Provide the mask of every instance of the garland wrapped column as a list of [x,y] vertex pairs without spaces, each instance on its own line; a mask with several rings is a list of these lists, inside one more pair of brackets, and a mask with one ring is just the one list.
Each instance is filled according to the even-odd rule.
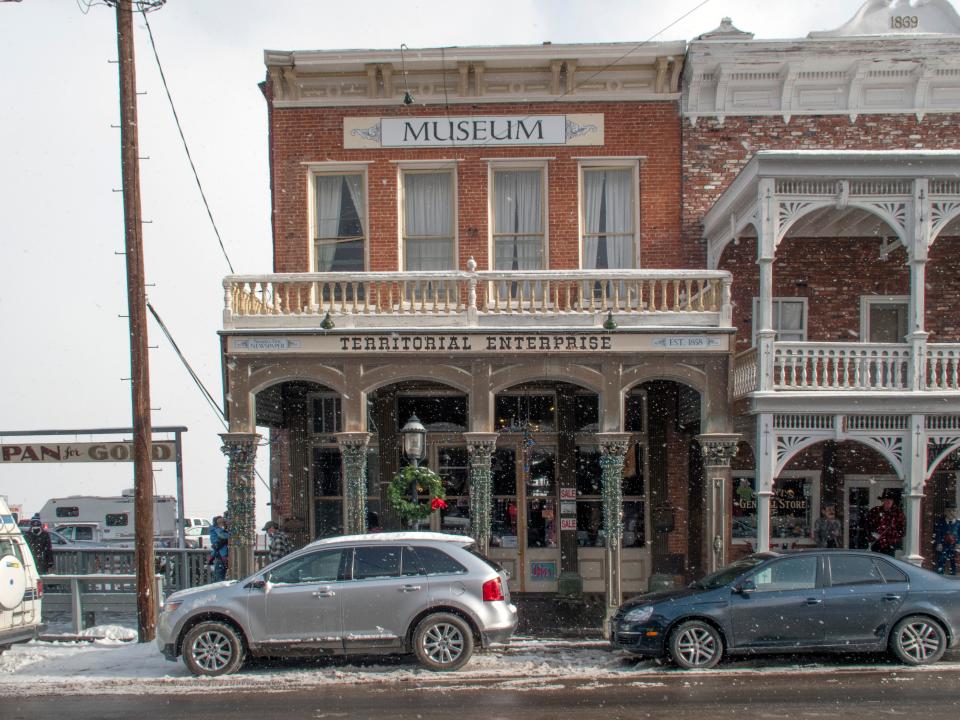
[[370,434],[365,432],[344,432],[336,435],[337,442],[341,453],[344,476],[344,497],[346,513],[346,534],[361,534],[367,532],[367,480],[366,476],[367,450]]
[[255,570],[254,555],[256,542],[254,468],[257,446],[261,436],[255,433],[225,433],[220,435],[223,443],[221,450],[228,457],[227,484],[227,511],[229,515],[228,574],[229,579],[243,579]]
[[[603,529],[606,540],[606,560],[605,589],[608,619],[621,605],[621,549],[623,532],[622,511],[622,475],[630,438],[629,433],[599,433],[598,437],[601,452],[600,463],[601,468],[602,492]],[[603,631],[607,632],[608,624],[605,622]]]
[[470,513],[472,534],[482,553],[486,554],[489,548],[491,528],[492,490],[491,461],[498,434],[482,432],[468,432],[463,434],[467,444],[469,460]]

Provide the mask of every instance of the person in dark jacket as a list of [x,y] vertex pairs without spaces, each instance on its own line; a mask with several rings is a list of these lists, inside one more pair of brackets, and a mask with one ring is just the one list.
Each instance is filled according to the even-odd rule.
[[905,533],[905,516],[902,510],[894,504],[896,493],[886,489],[881,496],[881,505],[871,508],[867,517],[867,529],[872,540],[871,550],[880,553],[893,557],[900,546]]
[[935,529],[935,547],[937,554],[936,571],[943,575],[949,565],[951,575],[957,575],[957,554],[960,549],[960,520],[957,515],[956,507],[950,506],[945,509],[944,516],[937,521]]
[[269,535],[269,555],[270,563],[278,560],[291,552],[293,548],[288,536],[281,530],[277,522],[271,520],[266,523],[262,530]]
[[219,582],[225,580],[228,566],[228,550],[229,532],[226,527],[227,523],[226,518],[222,516],[218,516],[213,519],[213,523],[210,530],[210,538],[211,548],[210,563],[212,567],[211,576],[212,582]]
[[39,518],[31,519],[30,527],[25,538],[32,554],[39,574],[49,574],[54,568],[54,559],[50,535],[44,528]]

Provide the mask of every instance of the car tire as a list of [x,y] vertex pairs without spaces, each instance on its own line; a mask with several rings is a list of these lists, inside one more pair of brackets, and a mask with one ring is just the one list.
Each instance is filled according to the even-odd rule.
[[686,669],[707,669],[716,666],[722,658],[724,649],[721,635],[714,627],[702,621],[692,620],[681,624],[674,629],[669,638],[668,649],[671,660],[680,667]]
[[902,662],[909,665],[920,665],[934,663],[940,660],[945,653],[947,642],[946,633],[938,622],[926,616],[915,615],[903,618],[894,626],[890,639],[890,648],[895,656]]
[[413,651],[421,665],[433,671],[455,671],[467,663],[472,655],[474,643],[473,633],[468,623],[458,616],[447,613],[438,613],[427,616],[417,626],[413,634]]
[[247,652],[239,632],[232,626],[226,623],[215,621],[198,623],[185,634],[182,646],[182,655],[185,666],[195,675],[204,676],[220,676],[235,672],[242,666]]

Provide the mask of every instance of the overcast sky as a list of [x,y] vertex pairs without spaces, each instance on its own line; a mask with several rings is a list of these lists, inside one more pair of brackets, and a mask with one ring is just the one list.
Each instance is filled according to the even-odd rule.
[[[131,423],[124,258],[120,171],[118,121],[115,13],[110,7],[81,0],[27,0],[0,3],[0,98],[0,332],[0,430],[125,427]],[[272,271],[265,101],[256,85],[264,78],[263,50],[420,47],[646,40],[700,4],[700,0],[653,1],[489,0],[482,2],[436,2],[280,0],[172,0],[149,17],[163,67],[216,222],[238,273],[267,273]],[[146,268],[149,296],[192,365],[216,398],[222,397],[218,333],[222,317],[222,278],[229,272],[193,179],[163,90],[142,17],[135,17],[141,154],[149,159],[141,163]],[[152,321],[150,327],[153,424],[185,426],[186,514],[210,516],[225,509],[225,463],[217,433],[224,431]],[[717,26],[724,15],[760,38],[804,37],[809,31],[837,28],[855,14],[862,0],[710,0],[656,39],[690,39]],[[71,494],[115,494],[132,485],[132,464],[0,465],[0,492],[32,514],[49,498]],[[158,492],[174,494],[174,466],[162,465],[156,476]],[[269,517],[268,492],[258,481],[257,513],[260,524]],[[90,441],[89,435],[60,440]]]

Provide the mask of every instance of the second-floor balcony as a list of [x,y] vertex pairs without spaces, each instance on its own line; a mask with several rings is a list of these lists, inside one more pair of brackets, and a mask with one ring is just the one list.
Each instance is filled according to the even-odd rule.
[[224,329],[323,329],[326,318],[338,328],[442,327],[467,328],[601,327],[612,317],[617,327],[675,327],[726,328],[731,326],[730,272],[705,270],[550,270],[524,272],[502,271],[464,271],[360,273],[300,273],[230,276],[224,279]]
[[743,397],[757,391],[842,391],[896,392],[915,391],[960,391],[960,343],[928,343],[916,349],[912,344],[859,343],[774,342],[773,347],[771,381],[768,388],[763,388],[761,355],[756,347],[736,355],[734,366],[734,397]]

